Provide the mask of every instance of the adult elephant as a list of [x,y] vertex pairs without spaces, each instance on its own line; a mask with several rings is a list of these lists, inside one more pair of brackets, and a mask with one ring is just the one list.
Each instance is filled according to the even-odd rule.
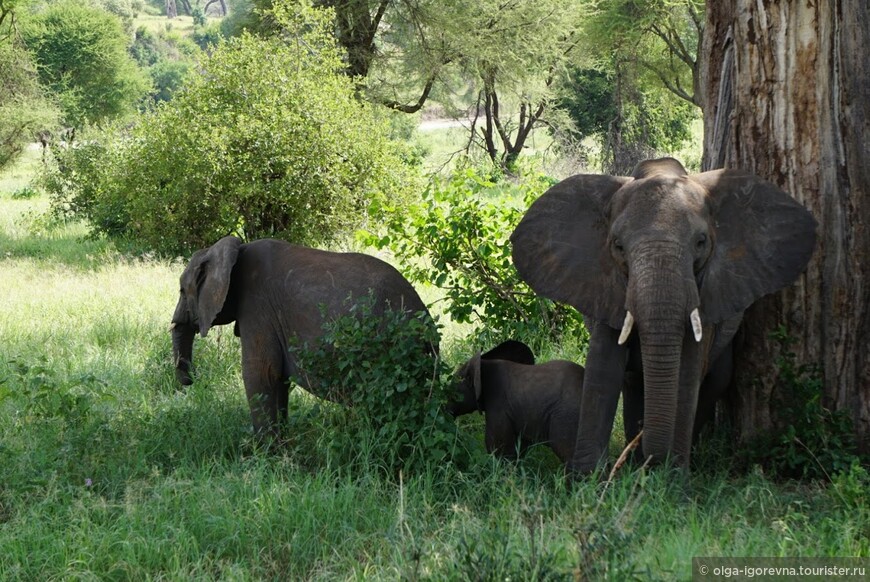
[[630,177],[575,175],[553,186],[533,203],[511,237],[515,265],[524,280],[540,295],[575,306],[584,316],[591,333],[576,444],[569,470],[589,473],[604,460],[620,392],[623,388],[626,438],[634,438],[643,424],[642,453],[659,461],[671,455],[678,464],[688,464],[695,420],[711,416],[714,402],[731,380],[731,343],[746,308],[762,296],[791,284],[805,268],[814,248],[816,222],[806,209],[771,183],[741,171],[722,170],[690,175],[676,159],[666,158],[641,162]]
[[[180,295],[172,320],[171,330],[176,377],[183,386],[191,384],[192,344],[197,331],[204,338],[212,326],[235,322],[234,332],[241,340],[243,378],[255,433],[276,432],[278,421],[286,418],[291,377],[313,378],[299,370],[288,341],[311,342],[323,335],[323,322],[349,313],[354,301],[373,295],[372,315],[379,316],[387,308],[406,311],[410,315],[428,310],[413,288],[395,268],[372,256],[356,253],[337,253],[303,247],[272,239],[263,239],[244,244],[236,237],[227,236],[208,248],[195,252],[180,278]],[[421,351],[437,352],[437,346],[421,346]]]

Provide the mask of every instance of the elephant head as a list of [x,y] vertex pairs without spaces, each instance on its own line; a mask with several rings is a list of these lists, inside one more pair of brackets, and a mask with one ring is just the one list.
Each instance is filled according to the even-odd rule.
[[211,247],[195,252],[180,278],[180,296],[172,320],[171,328],[176,378],[183,386],[192,384],[190,373],[193,340],[197,330],[204,338],[219,314],[223,310],[229,292],[232,270],[238,257],[241,242],[237,237],[229,236],[221,239]]
[[459,416],[483,409],[483,390],[481,376],[481,360],[506,360],[528,365],[533,365],[535,361],[534,356],[530,348],[522,342],[511,340],[507,340],[485,353],[478,352],[458,369],[456,373],[456,399],[451,400],[448,404],[448,411],[454,416]]
[[[677,160],[667,158],[641,162],[630,177],[576,175],[558,183],[533,203],[512,235],[513,259],[521,276],[540,295],[575,306],[585,316],[620,333],[613,349],[627,350],[626,341],[639,346],[643,372],[644,408],[642,448],[645,454],[661,459],[671,454],[685,461],[688,457],[694,413],[715,325],[738,315],[757,299],[792,283],[805,268],[815,245],[815,220],[799,203],[769,182],[741,171],[721,170],[689,175]],[[598,375],[591,354],[587,362],[586,384],[594,374],[619,391],[625,368]],[[592,411],[582,410],[581,425]],[[622,355],[609,361],[626,361]]]

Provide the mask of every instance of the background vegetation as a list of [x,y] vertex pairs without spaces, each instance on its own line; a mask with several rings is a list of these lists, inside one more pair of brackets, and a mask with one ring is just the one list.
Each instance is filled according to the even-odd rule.
[[[816,374],[787,356],[776,362],[797,421],[736,452],[726,435],[705,435],[690,474],[626,465],[613,476],[567,483],[554,456],[542,446],[514,465],[485,455],[480,415],[463,416],[456,426],[438,413],[454,365],[510,336],[528,340],[541,361],[559,357],[583,362],[586,338],[577,314],[529,295],[510,266],[505,240],[526,204],[555,180],[584,168],[619,172],[651,153],[677,153],[691,168],[701,156],[685,137],[696,132],[697,3],[665,0],[554,1],[513,4],[510,11],[484,1],[473,15],[464,3],[394,1],[338,3],[325,15],[304,4],[234,3],[220,25],[221,3],[0,2],[0,136],[0,427],[0,579],[372,579],[457,580],[690,579],[693,556],[870,556],[870,475],[855,456],[847,420],[822,406]],[[341,359],[315,346],[312,364],[334,369],[334,382],[387,388],[363,391],[353,411],[294,391],[284,446],[262,451],[253,439],[241,378],[238,341],[228,327],[197,341],[197,382],[182,391],[173,378],[168,326],[185,253],[231,231],[251,238],[268,235],[377,253],[404,269],[438,318],[442,359],[435,369],[415,367],[401,329],[375,330],[339,321],[328,337],[353,348]],[[63,51],[45,40],[49,14],[62,30],[101,35],[100,51]],[[393,410],[383,399],[405,400],[404,384],[428,407]],[[99,111],[91,100],[107,89],[118,102]],[[618,427],[610,444],[614,457],[624,445]],[[105,57],[98,83],[90,57]],[[172,4],[182,16],[169,20],[161,12]],[[373,350],[391,355],[372,368]]]

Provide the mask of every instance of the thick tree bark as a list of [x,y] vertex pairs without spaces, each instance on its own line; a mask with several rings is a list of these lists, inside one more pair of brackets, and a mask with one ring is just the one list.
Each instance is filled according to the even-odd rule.
[[175,0],[166,0],[165,2],[166,14],[169,19],[173,19],[177,17],[177,8]]
[[870,68],[866,65],[870,46],[870,18],[865,0],[817,0],[809,3],[786,0],[728,0],[708,3],[703,54],[705,98],[704,170],[722,167],[746,169],[772,181],[803,203],[819,221],[817,249],[804,276],[792,287],[760,301],[747,312],[736,354],[731,416],[742,439],[789,419],[777,418],[775,405],[778,346],[769,333],[782,325],[796,342],[792,347],[800,363],[816,366],[824,383],[823,403],[833,409],[850,411],[862,451],[870,452],[870,203]]

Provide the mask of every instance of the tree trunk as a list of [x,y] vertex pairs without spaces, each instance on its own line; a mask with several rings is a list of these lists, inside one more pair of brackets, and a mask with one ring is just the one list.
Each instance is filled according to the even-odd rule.
[[175,0],[165,0],[166,15],[169,19],[173,19],[177,17],[177,8]]
[[862,452],[870,452],[870,202],[870,68],[866,65],[870,42],[870,18],[865,0],[817,0],[809,3],[786,0],[725,0],[707,3],[703,61],[704,106],[704,169],[723,167],[746,169],[776,183],[808,208],[819,222],[817,248],[806,272],[793,287],[763,299],[747,311],[736,352],[731,417],[742,440],[789,420],[776,417],[775,392],[779,347],[769,333],[782,325],[796,342],[791,347],[800,363],[817,367],[824,386],[823,403],[833,409],[850,411]]

